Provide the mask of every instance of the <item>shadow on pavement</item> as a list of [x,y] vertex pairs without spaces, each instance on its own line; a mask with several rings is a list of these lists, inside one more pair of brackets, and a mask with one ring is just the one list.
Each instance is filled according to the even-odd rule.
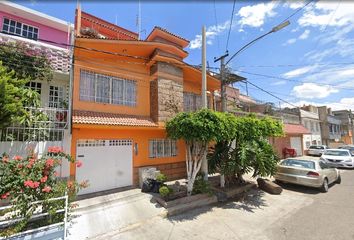
[[217,208],[226,209],[232,209],[250,212],[250,213],[254,213],[255,209],[264,207],[268,206],[263,198],[265,194],[264,192],[258,189],[253,189],[248,192],[243,194],[238,197],[236,197],[225,202],[221,202],[195,209],[191,211],[174,216],[167,217],[168,220],[172,222],[181,222],[185,221],[194,220],[198,218],[198,216],[212,211]]
[[[310,187],[303,186],[289,183],[283,183],[275,182],[284,189],[301,193],[308,194],[314,194],[312,195],[320,194],[321,192],[319,189]],[[331,183],[330,188],[332,185]]]

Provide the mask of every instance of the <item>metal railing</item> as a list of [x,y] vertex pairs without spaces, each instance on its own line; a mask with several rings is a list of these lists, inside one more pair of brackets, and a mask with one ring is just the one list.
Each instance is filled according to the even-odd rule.
[[59,141],[63,140],[64,135],[64,131],[68,125],[68,109],[50,108],[41,108],[27,107],[27,118],[21,123],[14,123],[3,131],[0,136],[0,141]]
[[[51,228],[58,227],[63,227],[63,239],[66,240],[67,234],[68,209],[69,204],[68,195],[65,196],[38,201],[32,202],[31,205],[36,205],[36,211],[31,217],[29,221],[34,222],[43,218],[50,215],[48,212],[42,212],[42,206],[41,204],[49,202],[58,201],[64,201],[64,207],[60,209],[56,210],[55,214],[64,214],[63,221],[38,228],[39,229],[32,229],[22,232],[13,235],[9,237],[9,239],[16,238],[16,239],[22,236],[31,235],[39,230],[44,231]],[[0,216],[0,230],[24,220],[25,218],[21,217],[9,219],[5,216]],[[14,207],[11,205],[7,205],[9,206],[0,207],[0,212]],[[10,212],[6,214],[10,214],[14,212]],[[0,237],[0,239],[8,239]]]

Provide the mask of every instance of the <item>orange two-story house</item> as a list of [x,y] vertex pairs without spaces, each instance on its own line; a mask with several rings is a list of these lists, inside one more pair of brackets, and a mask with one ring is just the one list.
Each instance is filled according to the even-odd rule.
[[[87,193],[101,191],[126,186],[137,185],[139,176],[139,168],[152,165],[172,179],[184,177],[186,173],[185,166],[185,146],[183,141],[174,141],[166,138],[165,121],[181,111],[192,111],[200,108],[201,92],[201,71],[187,64],[182,60],[189,54],[183,49],[189,45],[187,40],[156,26],[145,40],[138,40],[137,34],[78,10],[77,14],[74,59],[72,138],[71,154],[83,162],[83,166],[79,168],[72,164],[70,171],[72,176],[79,180],[89,180],[90,186],[81,193]],[[220,82],[215,78],[208,74],[207,83],[209,105],[213,106],[213,92],[219,88]]]

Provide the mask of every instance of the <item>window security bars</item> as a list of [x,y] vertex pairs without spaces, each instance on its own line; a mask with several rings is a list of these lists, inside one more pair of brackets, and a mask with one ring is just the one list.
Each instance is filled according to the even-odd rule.
[[111,76],[96,73],[84,70],[81,70],[80,77],[80,100],[93,102],[114,104],[119,105],[132,106],[136,106],[136,81],[132,80],[123,79]]
[[38,38],[38,32],[39,34],[38,28],[32,26],[13,20],[6,18],[4,18],[3,21],[3,26],[2,31],[8,33],[23,37],[30,39],[37,40]]
[[151,139],[153,140],[149,140],[149,157],[151,158],[170,157],[177,156],[177,143],[175,140],[165,139]]
[[46,108],[40,108],[28,107],[28,118],[23,120],[23,122],[15,123],[11,126],[2,131],[0,137],[1,141],[62,141],[64,136],[64,131],[67,127],[68,119],[68,110],[64,109]]

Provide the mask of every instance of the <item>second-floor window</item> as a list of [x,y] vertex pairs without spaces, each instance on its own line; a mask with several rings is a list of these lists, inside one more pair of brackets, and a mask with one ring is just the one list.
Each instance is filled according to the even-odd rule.
[[113,104],[129,106],[136,106],[136,81],[124,79],[122,79],[108,75],[100,74],[84,70],[81,70],[80,79],[80,100],[87,101]]
[[183,95],[184,107],[184,111],[189,112],[193,111],[197,111],[197,110],[201,109],[201,105],[202,101],[201,95],[199,95],[192,93],[184,92]]
[[2,30],[3,32],[12,34],[35,40],[39,39],[38,38],[38,28],[32,26],[13,20],[6,18],[4,18],[3,21],[3,26]]

